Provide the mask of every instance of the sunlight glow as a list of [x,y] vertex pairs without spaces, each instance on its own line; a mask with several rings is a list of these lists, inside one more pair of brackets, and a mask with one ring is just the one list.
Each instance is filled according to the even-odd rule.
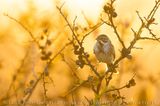
[[94,22],[97,20],[99,15],[102,8],[101,8],[104,3],[104,0],[66,0],[69,10],[70,11],[71,11],[73,15],[83,14],[84,15],[88,18]]

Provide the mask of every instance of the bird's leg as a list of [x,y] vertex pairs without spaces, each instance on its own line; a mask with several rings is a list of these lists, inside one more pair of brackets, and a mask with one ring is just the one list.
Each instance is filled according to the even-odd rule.
[[113,63],[109,63],[108,65],[107,63],[108,70],[109,72],[113,72],[116,73],[118,71],[116,71],[114,66]]

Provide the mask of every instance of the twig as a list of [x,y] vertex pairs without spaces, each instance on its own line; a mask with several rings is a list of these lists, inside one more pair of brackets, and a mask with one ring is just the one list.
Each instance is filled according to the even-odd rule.
[[30,30],[24,25],[20,22],[14,18],[8,15],[9,14],[4,14],[4,16],[5,16],[19,24],[24,30],[28,32],[34,42],[38,45],[40,44],[38,42]]
[[[42,72],[42,73],[38,78],[34,84],[31,89],[31,92],[27,95],[23,101],[23,105],[25,106],[28,101],[32,95],[34,90],[35,90],[36,87],[39,82],[43,76],[44,73],[45,75],[45,72]],[[26,28],[23,24],[12,17],[6,14],[3,14],[6,16],[17,23],[21,26],[23,27],[21,28],[24,28],[29,34],[35,43],[40,47],[39,43],[38,42],[30,30]],[[47,62],[48,66],[49,66],[56,57],[69,45],[72,43],[70,42],[68,43],[63,47],[62,48],[57,54],[56,53],[54,57],[53,55],[53,57],[49,59],[48,64]]]
[[90,34],[96,30],[98,28],[104,24],[104,22],[100,23],[99,23],[92,27],[91,31],[90,31],[84,35],[81,41],[82,44],[84,40],[89,34]]
[[89,81],[87,80],[86,80],[82,82],[69,90],[64,96],[65,97],[77,90],[78,88],[82,86]]
[[159,7],[160,5],[160,0],[157,1],[155,0],[155,5],[149,14],[147,18],[148,20],[153,18],[155,13]]
[[45,75],[46,77],[45,73],[43,73],[42,80],[43,80],[43,84],[44,96],[44,105],[47,106],[47,97],[48,99],[47,94],[47,90],[46,86],[47,82],[45,80]]
[[[135,73],[129,81],[130,82],[128,83],[123,86],[119,88],[116,88],[105,91],[105,93],[112,92],[117,90],[120,91],[122,89],[127,88],[129,84],[134,84],[131,82],[130,81],[133,80],[136,74]],[[130,85],[129,87],[131,87]]]
[[[33,92],[35,89],[40,80],[42,79],[44,73],[45,74],[45,71],[42,72],[41,74],[34,84],[30,93],[29,93],[29,95],[27,95],[26,99],[24,101],[23,104],[25,106],[28,101],[30,98],[32,96]],[[62,47],[62,49],[57,54],[55,54],[55,56],[50,59],[49,59],[49,62],[47,62],[47,66],[49,66],[52,62],[65,48],[70,45],[70,43],[67,43],[64,47]],[[44,70],[45,70],[45,69]]]
[[[82,47],[83,49],[82,44],[78,38],[72,27],[67,18],[63,13],[62,10],[62,6],[60,7],[57,6],[57,8],[64,19],[69,27],[72,33],[73,37],[73,39],[75,39],[79,45],[81,49]],[[95,74],[96,75],[100,78],[101,77],[97,71],[97,69],[96,71],[93,65],[92,65],[87,56],[85,53],[83,53],[88,64],[92,70]]]
[[153,38],[145,37],[141,37],[140,40],[154,40],[159,42],[160,38]]
[[65,55],[61,53],[61,55],[63,60],[68,66],[72,72],[73,75],[76,79],[80,80],[80,79],[75,71],[77,70],[73,70],[71,64],[70,66],[69,62],[67,62],[64,56]]
[[76,16],[73,22],[73,31],[75,28],[75,24],[77,17],[78,16]]
[[[108,16],[111,26],[113,29],[115,33],[116,34],[119,41],[123,47],[124,49],[125,47],[125,45],[121,38],[119,32],[118,34],[117,28],[114,23],[113,18],[113,16],[108,14]],[[116,0],[111,0],[111,4],[110,5],[111,9],[113,9],[114,11],[113,5],[115,1]]]
[[[126,48],[123,41],[122,41],[118,32],[115,25],[114,24],[112,15],[109,15],[108,13],[109,19],[109,20],[114,30],[114,31],[123,47],[121,53],[122,55],[116,60],[115,61],[112,66],[111,65],[112,70],[116,70],[114,69],[117,68],[119,62],[130,55],[132,49],[134,49],[134,46],[138,40],[143,39],[153,40],[157,40],[157,42],[160,38],[153,38],[145,37],[141,37],[141,34],[144,27],[145,29],[145,25],[149,24],[147,23],[149,22],[145,23],[144,22],[140,15],[139,16],[139,12],[137,12],[137,14],[139,17],[142,23],[140,27],[137,32],[133,29],[130,30],[132,30],[134,34],[134,38],[131,42],[129,46]],[[130,85],[126,84],[126,85],[116,89],[112,89],[105,92],[107,92],[120,90],[127,87],[130,87]],[[111,72],[111,73],[107,79],[106,82],[106,86],[108,86],[110,81],[111,81],[112,77],[114,73],[115,72]],[[108,5],[110,6],[112,10],[114,10],[113,5],[113,4],[115,0],[111,0],[111,4]],[[111,70],[108,70],[103,77],[103,78],[110,73],[109,71]],[[151,11],[152,17],[153,19],[153,17],[155,13],[155,12]],[[160,6],[156,4],[157,5],[154,10],[155,11],[158,9],[157,6]]]
[[72,43],[72,41],[71,41],[67,43],[66,44],[66,45],[61,48],[58,53],[57,53],[51,58],[49,60],[48,64],[51,64],[54,59],[60,54],[61,54],[62,51]]

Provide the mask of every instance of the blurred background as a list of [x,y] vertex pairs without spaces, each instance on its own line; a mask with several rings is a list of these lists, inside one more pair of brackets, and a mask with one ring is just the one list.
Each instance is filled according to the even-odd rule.
[[[46,38],[51,41],[51,45],[45,49],[47,51],[51,51],[53,56],[68,42],[68,38],[71,38],[71,32],[68,28],[66,23],[55,6],[61,6],[64,2],[63,11],[71,24],[77,15],[76,25],[78,28],[77,33],[82,36],[88,28],[93,26],[100,21],[100,17],[103,11],[103,7],[107,1],[105,0],[0,0],[0,92],[1,90],[0,99],[2,105],[5,100],[15,101],[23,99],[25,96],[28,89],[44,69],[45,65],[45,61],[42,61],[41,56],[41,51],[38,47],[32,40],[31,36],[29,34],[23,27],[13,20],[9,18],[6,14],[12,17],[20,22],[33,34],[35,38],[39,40],[42,46]],[[125,59],[121,61],[118,70],[119,74],[114,75],[114,80],[112,80],[111,86],[121,87],[123,85],[132,77],[135,72],[137,73],[135,79],[137,85],[129,89],[124,89],[121,93],[126,97],[126,101],[134,102],[128,106],[160,106],[160,91],[159,93],[160,83],[160,43],[155,41],[142,40],[137,42],[136,47],[139,47],[143,49],[135,49],[131,52],[133,57],[131,60]],[[74,98],[81,101],[86,101],[85,97],[92,99],[94,95],[93,91],[86,85],[79,88],[65,98],[63,97],[80,81],[86,80],[88,76],[93,74],[86,65],[82,70],[75,63],[76,57],[73,53],[73,46],[69,46],[63,51],[63,55],[59,55],[52,63],[49,69],[50,77],[53,80],[46,79],[49,83],[46,85],[47,89],[47,95],[50,100],[65,101],[69,101]],[[140,27],[140,21],[135,12],[139,11],[141,16],[147,16],[153,7],[155,2],[152,0],[116,0],[115,6],[115,10],[119,16],[115,20],[119,33],[127,46],[133,38],[132,28],[136,30]],[[90,55],[90,59],[101,73],[105,70],[106,66],[102,63],[97,64],[97,61],[92,50],[95,42],[95,38],[100,34],[104,33],[108,35],[116,49],[116,59],[120,54],[121,47],[116,36],[111,28],[106,25],[102,25],[85,39],[84,44],[85,49]],[[38,101],[43,100],[43,83],[40,81],[29,100]],[[156,35],[160,35],[160,25],[151,26]],[[159,24],[160,20],[160,9],[155,16],[155,22]],[[149,36],[148,32],[144,30],[141,36]],[[147,103],[139,104],[140,101],[148,101]],[[60,105],[68,106],[68,105],[61,103]],[[4,98],[7,96],[9,99]]]

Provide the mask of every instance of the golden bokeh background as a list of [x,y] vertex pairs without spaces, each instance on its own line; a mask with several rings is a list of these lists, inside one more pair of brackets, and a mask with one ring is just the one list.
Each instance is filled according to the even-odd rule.
[[[36,39],[38,39],[45,34],[44,30],[48,29],[47,35],[53,44],[47,48],[47,51],[52,51],[53,56],[68,42],[68,38],[71,37],[71,32],[68,28],[66,23],[56,8],[56,6],[61,6],[64,2],[63,11],[68,17],[70,23],[72,23],[76,15],[77,16],[76,25],[82,28],[94,26],[99,20],[106,0],[0,0],[0,89],[1,93],[0,95],[1,105],[4,97],[9,93],[11,101],[20,100],[24,97],[24,92],[29,86],[30,81],[35,81],[45,67],[45,62],[41,60],[41,52],[37,46],[32,40],[28,32],[19,24],[6,16],[6,14],[21,22],[28,30],[32,32]],[[132,76],[136,71],[136,86],[131,88],[122,90],[122,95],[126,96],[126,100],[136,102],[128,106],[160,106],[160,91],[159,93],[160,85],[160,42],[144,40],[137,42],[136,47],[141,47],[144,49],[135,49],[131,52],[133,57],[131,60],[125,59],[120,63],[119,69],[119,74],[115,75],[111,85],[119,87],[125,84]],[[76,57],[73,53],[73,47],[69,47],[63,51],[65,61],[70,64],[69,65],[64,62],[60,54],[53,62],[49,70],[50,76],[53,80],[53,83],[49,83],[47,86],[48,91],[47,92],[48,97],[52,100],[57,100],[70,101],[73,95],[78,100],[85,100],[84,95],[90,99],[94,97],[93,91],[86,85],[78,89],[70,96],[67,99],[62,97],[76,84],[75,77],[71,71],[75,71],[78,76],[82,80],[86,80],[88,76],[93,74],[87,66],[81,69],[75,64]],[[116,19],[116,25],[118,26],[118,30],[127,46],[133,38],[132,28],[136,30],[140,27],[140,21],[135,11],[140,11],[141,16],[146,16],[154,6],[154,0],[116,0],[115,7],[118,16]],[[85,39],[84,44],[85,50],[90,54],[90,58],[97,67],[98,70],[103,72],[106,66],[102,63],[97,65],[95,57],[92,50],[97,36],[99,34],[104,33],[108,35],[116,49],[116,59],[120,55],[119,51],[121,47],[119,41],[111,28],[107,25],[103,25],[92,33]],[[34,101],[43,100],[43,83],[40,81],[33,93],[30,99]],[[160,10],[158,10],[155,16],[157,25],[151,27],[156,35],[160,35]],[[15,75],[17,75],[16,81],[15,81],[10,90],[9,89]],[[138,101],[148,101],[148,104],[138,104]],[[148,32],[144,30],[142,36],[149,36]],[[51,82],[48,78],[47,82]],[[65,106],[69,106],[64,104],[63,104]]]

